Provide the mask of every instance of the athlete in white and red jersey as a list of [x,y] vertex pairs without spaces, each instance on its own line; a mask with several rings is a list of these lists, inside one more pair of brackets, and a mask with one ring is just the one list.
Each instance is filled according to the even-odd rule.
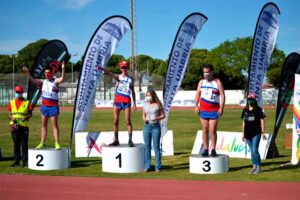
[[118,64],[122,72],[123,73],[119,75],[113,73],[109,70],[104,69],[103,67],[97,66],[98,69],[101,70],[110,75],[117,81],[115,94],[114,101],[113,113],[114,117],[114,142],[109,145],[114,146],[118,146],[119,144],[118,136],[119,124],[119,115],[122,110],[126,111],[125,112],[125,117],[129,136],[129,140],[128,143],[129,147],[133,147],[134,145],[132,141],[132,134],[131,111],[131,95],[132,93],[133,103],[133,110],[136,111],[136,103],[134,87],[134,82],[133,78],[127,75],[127,74],[129,67],[129,63],[126,61],[122,61]]
[[200,99],[200,103],[199,110],[203,111],[212,112],[216,112],[219,110],[220,106],[220,100],[219,95],[220,97],[220,92],[218,84],[219,79],[215,78],[211,81],[209,81],[205,79],[202,79],[202,83],[200,88],[201,92]]
[[211,156],[218,156],[215,149],[217,140],[217,130],[218,118],[222,115],[224,107],[225,100],[224,89],[222,84],[220,80],[213,77],[213,65],[204,65],[203,69],[203,73],[204,79],[201,79],[199,82],[195,98],[195,113],[199,116],[202,128],[203,151],[201,152],[202,156],[208,156],[209,144],[209,133],[211,140]]
[[125,103],[130,104],[131,102],[131,88],[133,88],[133,79],[129,76],[123,76],[121,73],[118,78],[119,81],[117,82],[116,87],[115,95],[114,99],[114,103]]
[[58,102],[59,98],[58,93],[59,93],[59,89],[55,82],[55,79],[50,79],[52,80],[45,79],[43,82],[42,89],[42,93],[41,98],[42,96],[42,105],[47,106],[58,106]]
[[42,118],[41,139],[41,141],[40,144],[35,148],[40,149],[45,147],[45,142],[47,134],[47,128],[48,120],[50,117],[52,123],[54,139],[55,141],[55,149],[59,149],[61,148],[59,144],[59,133],[58,122],[59,108],[58,104],[59,98],[59,90],[58,86],[63,82],[65,75],[65,64],[63,61],[61,65],[62,70],[60,78],[53,78],[52,68],[48,67],[45,70],[44,74],[46,79],[44,80],[34,79],[29,72],[27,67],[23,67],[23,69],[27,74],[30,80],[31,81],[36,85],[42,88],[42,104],[40,110]]

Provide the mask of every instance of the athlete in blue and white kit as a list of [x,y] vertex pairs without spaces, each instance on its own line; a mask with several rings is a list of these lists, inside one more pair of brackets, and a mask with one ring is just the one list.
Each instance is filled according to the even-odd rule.
[[204,65],[203,69],[203,73],[204,79],[201,79],[199,82],[195,98],[195,112],[200,118],[202,129],[202,137],[204,149],[201,156],[208,156],[209,144],[209,134],[211,139],[211,156],[217,156],[216,149],[215,151],[217,139],[217,129],[218,119],[223,113],[224,105],[225,101],[225,97],[223,85],[219,79],[213,77],[213,65]]
[[133,110],[135,111],[137,110],[136,105],[135,93],[134,88],[134,79],[130,76],[128,74],[129,67],[129,63],[126,61],[122,61],[118,64],[122,72],[122,74],[115,74],[113,73],[109,70],[102,68],[104,67],[97,66],[98,70],[101,70],[110,75],[117,81],[116,87],[116,91],[114,99],[113,113],[114,117],[114,142],[109,145],[112,146],[118,146],[119,144],[118,134],[119,128],[119,115],[122,110],[126,111],[125,112],[125,118],[127,126],[129,137],[128,143],[129,147],[133,147],[134,145],[132,139],[132,133],[131,110],[131,96],[132,94],[133,102]]

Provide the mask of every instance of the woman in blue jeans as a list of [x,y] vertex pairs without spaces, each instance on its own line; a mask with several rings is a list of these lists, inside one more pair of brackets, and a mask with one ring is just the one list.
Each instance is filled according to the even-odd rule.
[[155,153],[155,170],[156,172],[160,172],[161,168],[161,151],[160,147],[161,129],[159,121],[165,118],[165,114],[161,103],[154,90],[149,90],[146,94],[145,100],[146,100],[145,104],[143,108],[143,113],[142,115],[144,123],[143,135],[144,137],[145,149],[144,172],[148,172],[150,170],[151,164],[151,142],[153,138],[153,145]]
[[241,118],[243,119],[242,127],[243,131],[243,138],[242,136],[243,141],[247,140],[246,141],[251,151],[251,158],[253,166],[252,170],[248,173],[251,174],[257,174],[262,172],[261,167],[261,160],[260,155],[258,151],[258,149],[261,137],[263,137],[263,139],[267,139],[264,133],[264,114],[261,108],[258,106],[255,95],[251,94],[249,94],[247,100],[247,104],[246,106],[243,110]]

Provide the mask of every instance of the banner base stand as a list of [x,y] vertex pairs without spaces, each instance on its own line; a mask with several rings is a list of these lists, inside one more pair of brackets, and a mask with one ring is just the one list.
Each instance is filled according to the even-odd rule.
[[218,156],[214,157],[203,157],[200,155],[196,154],[192,154],[189,159],[189,169],[190,173],[201,174],[215,174],[227,172],[229,169],[229,159],[228,155],[220,154]]

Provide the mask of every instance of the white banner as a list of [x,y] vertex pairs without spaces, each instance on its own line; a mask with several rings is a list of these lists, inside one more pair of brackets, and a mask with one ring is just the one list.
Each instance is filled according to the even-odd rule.
[[[102,157],[102,147],[109,144],[113,142],[114,135],[113,132],[75,132],[75,157]],[[174,155],[173,136],[173,131],[168,131],[165,136],[161,141],[161,150],[163,156],[169,156]],[[133,131],[133,137],[132,139],[135,144],[144,143],[143,136],[143,131]],[[128,140],[128,131],[119,131],[119,140],[121,144],[127,144]],[[153,144],[151,154],[154,155]]]
[[300,159],[300,103],[299,105],[300,99],[300,76],[299,74],[295,74],[295,78],[294,95],[294,100],[293,119],[293,127],[292,146],[292,157],[291,162],[293,165],[297,165],[299,163]]
[[84,61],[82,67],[76,95],[76,102],[74,110],[73,123],[72,130],[73,130],[72,134],[78,131],[85,130],[92,108],[94,102],[97,83],[101,79],[102,75],[102,71],[97,70],[96,66],[105,67],[107,62],[113,53],[119,42],[122,38],[126,31],[131,29],[131,25],[128,19],[124,17],[120,16],[114,16],[107,19],[100,24],[90,41],[85,53]]
[[267,67],[276,42],[277,34],[279,27],[278,20],[278,16],[280,12],[277,6],[273,3],[267,3],[262,9],[259,18],[257,22],[256,29],[254,34],[251,58],[248,76],[249,80],[248,81],[248,92],[256,95],[258,102],[259,106],[262,107],[262,86]]
[[186,70],[188,61],[192,48],[197,36],[201,29],[203,24],[207,21],[207,17],[200,13],[192,13],[184,19],[177,33],[171,52],[168,64],[168,68],[165,81],[163,98],[164,110],[166,116],[164,120],[162,120],[162,138],[167,131],[167,123],[169,114],[169,110],[172,103],[174,97],[180,87],[183,78]]
[[[217,154],[225,154],[229,156],[229,157],[244,158],[251,158],[251,153],[249,147],[245,145],[246,143],[242,141],[242,132],[233,132],[217,131],[218,138],[217,142],[216,147]],[[268,134],[265,134],[267,138],[266,140],[261,139],[259,146],[259,151],[261,158],[262,159],[266,159],[267,154],[271,139],[272,135]],[[192,154],[200,154],[200,150],[202,145],[202,131],[199,130],[196,137],[192,151]]]

